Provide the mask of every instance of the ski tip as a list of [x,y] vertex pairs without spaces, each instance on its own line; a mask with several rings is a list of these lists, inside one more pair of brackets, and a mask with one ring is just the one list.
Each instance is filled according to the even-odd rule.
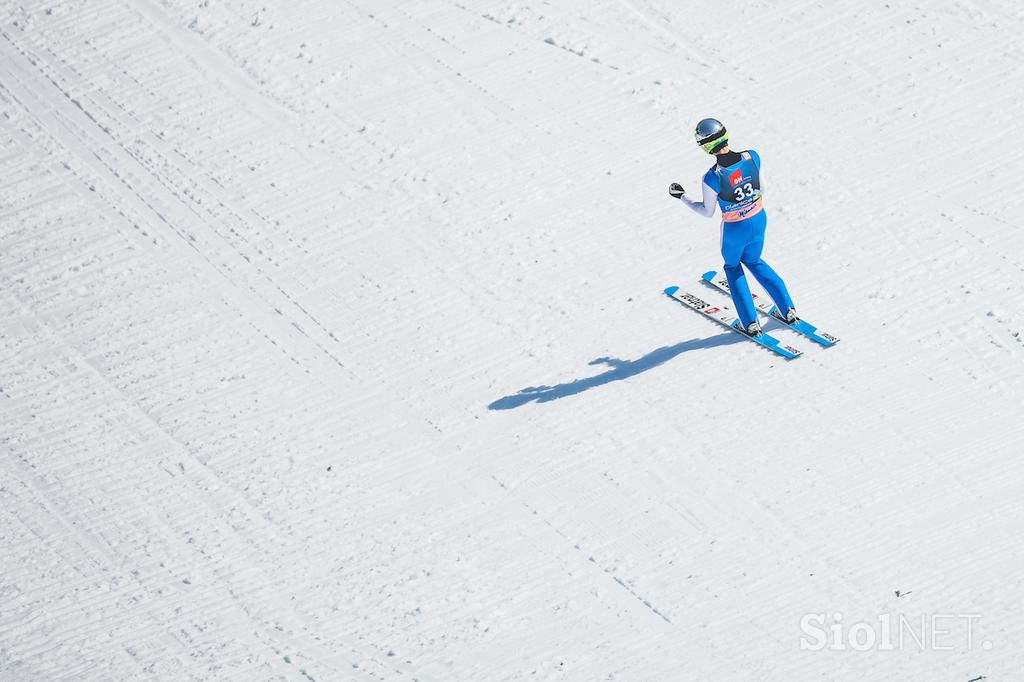
[[708,282],[712,282],[717,274],[717,271],[711,270],[704,273],[703,272],[702,279]]
[[772,347],[773,350],[784,357],[788,361],[796,359],[803,355],[803,351],[792,346],[781,343],[776,340]]
[[664,289],[664,293],[669,296],[673,296],[675,293],[680,288],[677,286],[671,286]]

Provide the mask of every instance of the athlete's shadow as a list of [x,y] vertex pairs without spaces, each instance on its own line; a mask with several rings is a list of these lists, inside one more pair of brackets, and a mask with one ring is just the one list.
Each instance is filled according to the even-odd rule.
[[612,382],[629,378],[658,366],[685,352],[735,343],[743,339],[738,334],[724,333],[705,339],[693,339],[654,350],[634,360],[625,360],[608,357],[603,357],[590,361],[589,365],[607,365],[610,369],[598,375],[552,386],[537,386],[525,388],[514,394],[498,399],[487,406],[491,410],[504,410],[516,408],[530,402],[543,403],[575,395],[590,389]]

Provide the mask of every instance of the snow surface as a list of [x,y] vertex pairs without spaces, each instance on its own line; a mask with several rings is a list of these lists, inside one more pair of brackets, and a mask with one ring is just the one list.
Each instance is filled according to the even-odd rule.
[[[519,1],[5,0],[0,21],[0,680],[830,680],[1024,680],[1024,409],[1024,102],[1024,5],[1014,0],[694,3],[663,0]],[[718,229],[667,196],[671,180],[695,190],[708,161],[689,137],[694,121],[709,114],[727,122],[735,147],[760,151],[768,179],[768,259],[784,275],[804,317],[843,337],[831,350],[774,327],[806,355],[788,364],[663,296],[670,283],[715,298],[697,278],[718,263]],[[862,651],[800,650],[802,616],[839,611],[845,623],[951,614],[977,617],[972,646],[956,631],[934,646]]]

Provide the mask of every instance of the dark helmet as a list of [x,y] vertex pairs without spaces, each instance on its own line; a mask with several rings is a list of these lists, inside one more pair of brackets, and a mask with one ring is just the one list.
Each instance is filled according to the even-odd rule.
[[721,122],[712,118],[707,118],[700,121],[697,125],[695,131],[695,138],[698,144],[700,144],[707,153],[712,154],[728,144],[728,132]]

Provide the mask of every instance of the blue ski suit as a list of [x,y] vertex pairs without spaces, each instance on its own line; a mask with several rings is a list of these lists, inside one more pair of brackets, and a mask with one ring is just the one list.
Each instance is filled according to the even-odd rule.
[[702,201],[689,200],[684,194],[681,199],[694,211],[707,217],[713,216],[717,205],[722,210],[721,236],[721,253],[732,296],[741,324],[745,327],[758,318],[743,266],[747,268],[769,295],[783,314],[794,306],[782,278],[761,258],[767,221],[762,198],[761,160],[756,151],[748,150],[738,154],[730,153],[725,160],[734,162],[724,167],[717,163],[703,176]]

